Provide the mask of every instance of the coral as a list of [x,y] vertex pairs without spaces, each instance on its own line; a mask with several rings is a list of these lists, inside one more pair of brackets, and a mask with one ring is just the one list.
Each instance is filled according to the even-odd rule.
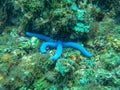
[[106,85],[105,86],[109,85],[113,85],[114,83],[115,78],[113,73],[110,73],[109,71],[102,69],[99,70],[95,73],[99,74],[96,76],[96,79],[98,82],[99,83],[102,85]]
[[35,0],[28,0],[30,1],[24,0],[15,0],[14,3],[14,7],[15,9],[19,9],[20,8],[22,12],[29,12],[29,11],[33,13],[37,13],[42,7],[42,5],[43,5],[41,1]]
[[[109,0],[105,0],[103,3],[103,0],[88,0],[88,1],[93,3],[94,4],[95,4],[102,9],[102,10],[109,11],[114,8],[117,12],[119,11],[118,7],[120,4],[120,2],[117,0],[111,0],[113,1]],[[96,4],[96,3],[97,3],[98,4]]]
[[89,30],[90,26],[86,26],[82,23],[79,23],[79,21],[76,26],[74,28],[75,31],[82,32],[89,32]]
[[[6,8],[8,7],[3,7],[3,5],[0,5],[0,18],[1,16],[0,21],[0,27],[1,31],[0,29],[0,35],[3,31],[3,29],[6,23],[8,17],[7,13],[7,9]],[[5,3],[4,3],[5,5],[7,4]],[[7,2],[7,1],[6,0],[6,2]],[[2,6],[2,7],[1,8],[1,6]]]
[[[3,81],[2,79],[1,86],[3,87],[7,90],[8,90],[9,87],[12,90],[17,89],[15,88],[23,89],[21,88],[26,88],[26,86],[28,90],[28,88],[32,88],[34,87],[33,84],[37,83],[37,79],[35,78],[40,78],[44,76],[44,74],[42,73],[49,71],[50,68],[51,70],[50,66],[53,66],[49,63],[48,62],[52,60],[47,60],[46,61],[47,57],[36,53],[34,54],[26,56],[28,55],[26,55],[22,56],[19,60],[19,62],[16,62],[16,60],[12,62],[12,68],[11,66],[9,69],[7,65],[6,67],[4,63],[0,64],[0,70],[1,68],[0,72],[6,76],[6,74],[3,73],[7,73],[7,76]],[[40,85],[42,89],[43,86],[44,88],[44,85],[43,84]],[[47,85],[47,82],[44,78],[43,82],[44,81],[45,81]],[[32,86],[29,84],[32,83]],[[40,86],[39,89],[36,90],[39,90],[40,88]],[[43,83],[42,81],[41,83]]]
[[[1,57],[1,61],[4,63],[3,66],[5,65],[9,68],[11,68],[11,67],[13,63],[14,57],[13,58],[12,54],[5,53],[7,54],[3,54]],[[6,70],[8,70],[7,68]],[[5,73],[6,73],[6,72],[5,71]]]
[[[119,90],[120,86],[120,52],[120,40],[119,38],[120,30],[119,21],[120,23],[119,12],[119,8],[118,8],[120,1],[116,0],[106,0],[102,3],[100,3],[104,0],[42,0],[0,0],[0,62],[0,90]],[[94,57],[82,46],[88,47],[91,52],[94,53]],[[25,37],[27,35],[33,38]],[[40,45],[42,45],[40,49],[41,51],[39,52]],[[40,52],[45,53],[47,54],[41,54]]]
[[113,70],[112,69],[117,67],[118,65],[119,67],[120,61],[119,56],[117,55],[115,55],[114,51],[113,53],[107,54],[106,53],[101,57],[102,63],[103,63],[105,68],[109,70]]
[[4,79],[4,75],[0,74],[0,82]]
[[116,51],[120,51],[120,39],[114,39],[112,45],[113,43],[113,46]]
[[74,67],[75,63],[73,60],[67,59],[61,59],[56,63],[55,70],[61,74],[63,76],[64,76],[69,73],[72,73],[75,69],[75,65]]
[[49,82],[53,82],[51,83],[56,82],[58,74],[59,73],[57,73],[53,71],[50,71],[46,72],[44,78]]
[[[88,23],[85,22],[88,20],[84,19],[87,17],[84,17],[86,13],[84,12],[87,12],[83,9],[81,8],[80,10],[75,1],[61,0],[59,4],[59,1],[57,0],[53,0],[49,1],[45,0],[40,1],[36,0],[31,0],[27,2],[26,0],[16,0],[14,3],[14,8],[15,8],[17,12],[17,10],[21,10],[23,14],[22,16],[21,14],[22,19],[20,19],[19,31],[21,34],[21,31],[31,31],[40,33],[41,32],[46,35],[51,36],[53,39],[54,37],[59,40],[62,39],[63,39],[67,41],[71,39],[81,38],[81,37],[86,34],[81,32],[87,32],[91,31],[89,29],[90,27]],[[74,10],[72,6],[73,6],[74,4],[77,9],[78,10]],[[80,26],[76,24],[82,23],[81,26]],[[61,32],[61,30],[64,33],[63,35]],[[68,35],[68,37],[65,36]],[[30,23],[31,25],[28,24]],[[51,12],[48,12],[49,11]],[[67,38],[64,38],[65,37]]]
[[91,57],[93,55],[89,53],[85,48],[78,44],[73,42],[67,42],[57,41],[43,35],[34,33],[26,32],[26,35],[30,36],[34,36],[46,41],[48,41],[42,45],[40,49],[40,50],[42,53],[46,53],[46,50],[47,46],[52,47],[57,47],[56,53],[55,54],[51,59],[55,61],[56,60],[60,57],[62,53],[62,49],[63,47],[68,48],[73,48],[79,50],[81,52],[82,52],[83,55],[87,57]]
[[50,85],[50,83],[48,83],[45,79],[41,78],[42,79],[37,80],[35,84],[34,85],[34,90],[39,90],[42,89],[40,90],[49,89]]
[[83,32],[81,33],[85,32],[89,32],[90,25],[89,27],[89,25],[85,25],[83,22],[85,19],[85,13],[86,11],[82,9],[79,9],[75,3],[76,2],[72,2],[71,0],[72,6],[71,4],[71,9],[77,12],[77,16],[76,14],[77,18],[77,21],[76,26],[72,29],[78,32]]
[[[35,38],[37,37],[33,37],[29,40],[25,39],[26,40],[22,40],[24,41],[20,43],[19,46],[20,49],[25,49],[34,48],[34,49],[38,48],[40,44],[39,39]],[[24,38],[25,37],[21,37],[20,39]]]

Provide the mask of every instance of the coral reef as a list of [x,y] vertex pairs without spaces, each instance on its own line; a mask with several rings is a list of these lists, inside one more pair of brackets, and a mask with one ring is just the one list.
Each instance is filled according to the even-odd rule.
[[[120,0],[57,0],[0,0],[0,90],[120,90],[120,34],[120,7]],[[61,48],[57,52],[58,55],[57,60],[54,61],[49,58],[57,54],[55,48],[59,45],[65,47],[63,52]],[[80,52],[82,46],[82,50],[84,50],[83,45],[89,51],[92,53],[86,52],[93,57],[89,58],[83,56],[84,52]],[[42,54],[38,49],[41,45],[45,48],[42,49],[47,51],[46,54]],[[28,34],[30,34],[31,38],[27,37],[26,32],[32,32]],[[69,46],[71,48],[65,48]],[[80,49],[80,51],[75,49]]]

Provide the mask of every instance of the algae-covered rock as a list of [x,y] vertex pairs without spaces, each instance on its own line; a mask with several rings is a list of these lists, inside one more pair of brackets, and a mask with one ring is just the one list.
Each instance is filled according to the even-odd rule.
[[63,76],[64,76],[68,73],[70,73],[74,71],[75,69],[74,64],[75,66],[75,62],[73,60],[69,59],[59,59],[61,60],[57,61],[55,68],[55,70],[61,74]]
[[112,45],[113,43],[113,47],[116,51],[120,51],[120,39],[114,39]]
[[26,39],[22,42],[20,43],[19,48],[24,49],[30,49],[28,48],[38,49],[40,47],[40,43],[38,38],[34,37],[33,36],[30,40]]
[[115,68],[120,64],[120,60],[118,55],[114,55],[116,54],[113,52],[108,54],[107,53],[102,56],[101,59],[102,63],[106,69],[111,70]]

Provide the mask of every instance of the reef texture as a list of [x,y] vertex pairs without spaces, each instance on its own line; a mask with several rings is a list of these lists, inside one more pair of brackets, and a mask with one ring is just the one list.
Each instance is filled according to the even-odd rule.
[[120,14],[120,0],[0,0],[0,90],[120,90]]

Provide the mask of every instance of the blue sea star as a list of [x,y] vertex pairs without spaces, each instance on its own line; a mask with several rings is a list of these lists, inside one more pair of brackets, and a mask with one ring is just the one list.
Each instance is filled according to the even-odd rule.
[[54,40],[49,37],[45,36],[46,35],[38,34],[34,33],[26,32],[26,35],[32,37],[33,37],[33,36],[45,41],[47,42],[43,43],[41,47],[40,48],[40,52],[42,53],[46,53],[47,52],[46,49],[48,47],[57,48],[55,55],[52,57],[50,58],[54,61],[56,61],[58,58],[59,60],[59,58],[62,54],[63,48],[73,48],[79,50],[84,56],[88,57],[92,57],[92,54],[88,52],[85,48],[78,44],[73,42],[66,42]]

